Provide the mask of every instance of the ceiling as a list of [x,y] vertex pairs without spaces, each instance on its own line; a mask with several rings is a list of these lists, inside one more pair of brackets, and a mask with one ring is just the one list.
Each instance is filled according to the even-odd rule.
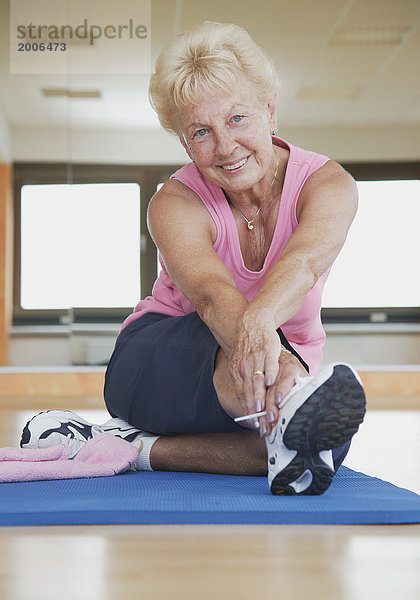
[[[286,0],[236,1],[214,0],[203,2],[196,0],[152,0],[151,52],[153,61],[167,40],[175,33],[204,20],[234,22],[246,28],[252,36],[275,60],[282,83],[278,113],[279,123],[285,126],[322,126],[380,124],[408,125],[420,123],[420,0]],[[0,111],[12,127],[65,127],[101,129],[132,129],[159,127],[158,121],[147,101],[148,76],[126,74],[96,75],[11,75],[9,61],[9,2],[0,0]],[[44,96],[42,88],[64,88],[76,94],[84,90],[96,90],[100,97],[90,98],[61,96],[57,97]],[[108,3],[116,7],[127,0],[85,0],[85,5],[100,11]]]

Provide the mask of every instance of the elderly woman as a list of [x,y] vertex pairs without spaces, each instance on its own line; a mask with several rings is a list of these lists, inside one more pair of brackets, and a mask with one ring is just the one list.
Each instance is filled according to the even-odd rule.
[[101,427],[87,423],[70,411],[48,411],[33,418],[24,429],[22,446],[57,443],[68,437],[76,452],[87,439],[99,431],[109,431],[139,446],[138,469],[197,471],[233,474],[268,475],[273,494],[321,494],[327,489],[365,413],[365,398],[358,376],[349,365],[332,364],[318,372],[325,337],[320,318],[322,290],[330,269],[343,244],[357,208],[357,191],[353,179],[340,165],[324,156],[298,148],[275,136],[278,81],[274,65],[243,29],[233,25],[207,22],[175,37],[159,55],[150,87],[150,99],[164,128],[176,134],[192,162],[172,175],[150,202],[148,217],[149,230],[159,250],[162,269],[150,297],[141,301],[124,323],[106,373],[105,402],[113,418]]

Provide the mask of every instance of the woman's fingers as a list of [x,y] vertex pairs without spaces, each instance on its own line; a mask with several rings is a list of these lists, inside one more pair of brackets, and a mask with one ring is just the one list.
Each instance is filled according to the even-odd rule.
[[[280,344],[271,341],[250,355],[246,370],[243,374],[244,388],[248,391],[247,395],[247,408],[252,412],[258,412],[265,409],[266,403],[267,381],[267,368],[270,383],[276,380],[278,369],[278,360],[280,349]],[[277,333],[275,333],[276,338],[278,339]]]
[[[263,369],[256,369],[252,375],[253,389],[255,412],[257,412],[265,409],[266,396],[265,374]],[[265,435],[267,431],[267,426],[266,419],[263,417],[258,420],[258,425],[260,432],[261,436]]]
[[282,399],[286,397],[294,386],[296,381],[296,377],[300,377],[308,375],[298,359],[293,355],[282,352],[279,362],[279,371],[277,379],[274,385],[269,388],[266,395],[266,405],[267,417],[269,425],[269,432],[278,419],[279,413],[278,405],[281,403]]
[[265,358],[264,373],[265,371],[265,383],[268,388],[273,385],[277,379],[278,375],[279,367],[280,343],[279,342],[278,347],[274,347],[274,351],[266,353]]
[[254,412],[258,412],[264,409],[265,405],[265,396],[266,390],[265,381],[265,377],[263,369],[255,369],[251,375],[253,397],[251,398],[250,407]]

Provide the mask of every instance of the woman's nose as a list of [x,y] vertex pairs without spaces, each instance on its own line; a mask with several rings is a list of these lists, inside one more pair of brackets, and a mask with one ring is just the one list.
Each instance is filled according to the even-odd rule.
[[233,133],[224,129],[223,130],[216,132],[215,139],[216,137],[216,153],[220,156],[225,157],[230,156],[237,146],[238,145],[233,134]]

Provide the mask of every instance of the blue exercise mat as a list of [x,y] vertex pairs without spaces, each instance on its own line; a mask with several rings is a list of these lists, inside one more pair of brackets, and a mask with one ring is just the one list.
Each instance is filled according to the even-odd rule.
[[342,465],[327,492],[321,496],[283,497],[270,495],[266,478],[166,472],[131,472],[113,477],[0,484],[0,525],[131,524],[371,524],[420,523],[420,496],[414,493],[378,479],[350,470]]

